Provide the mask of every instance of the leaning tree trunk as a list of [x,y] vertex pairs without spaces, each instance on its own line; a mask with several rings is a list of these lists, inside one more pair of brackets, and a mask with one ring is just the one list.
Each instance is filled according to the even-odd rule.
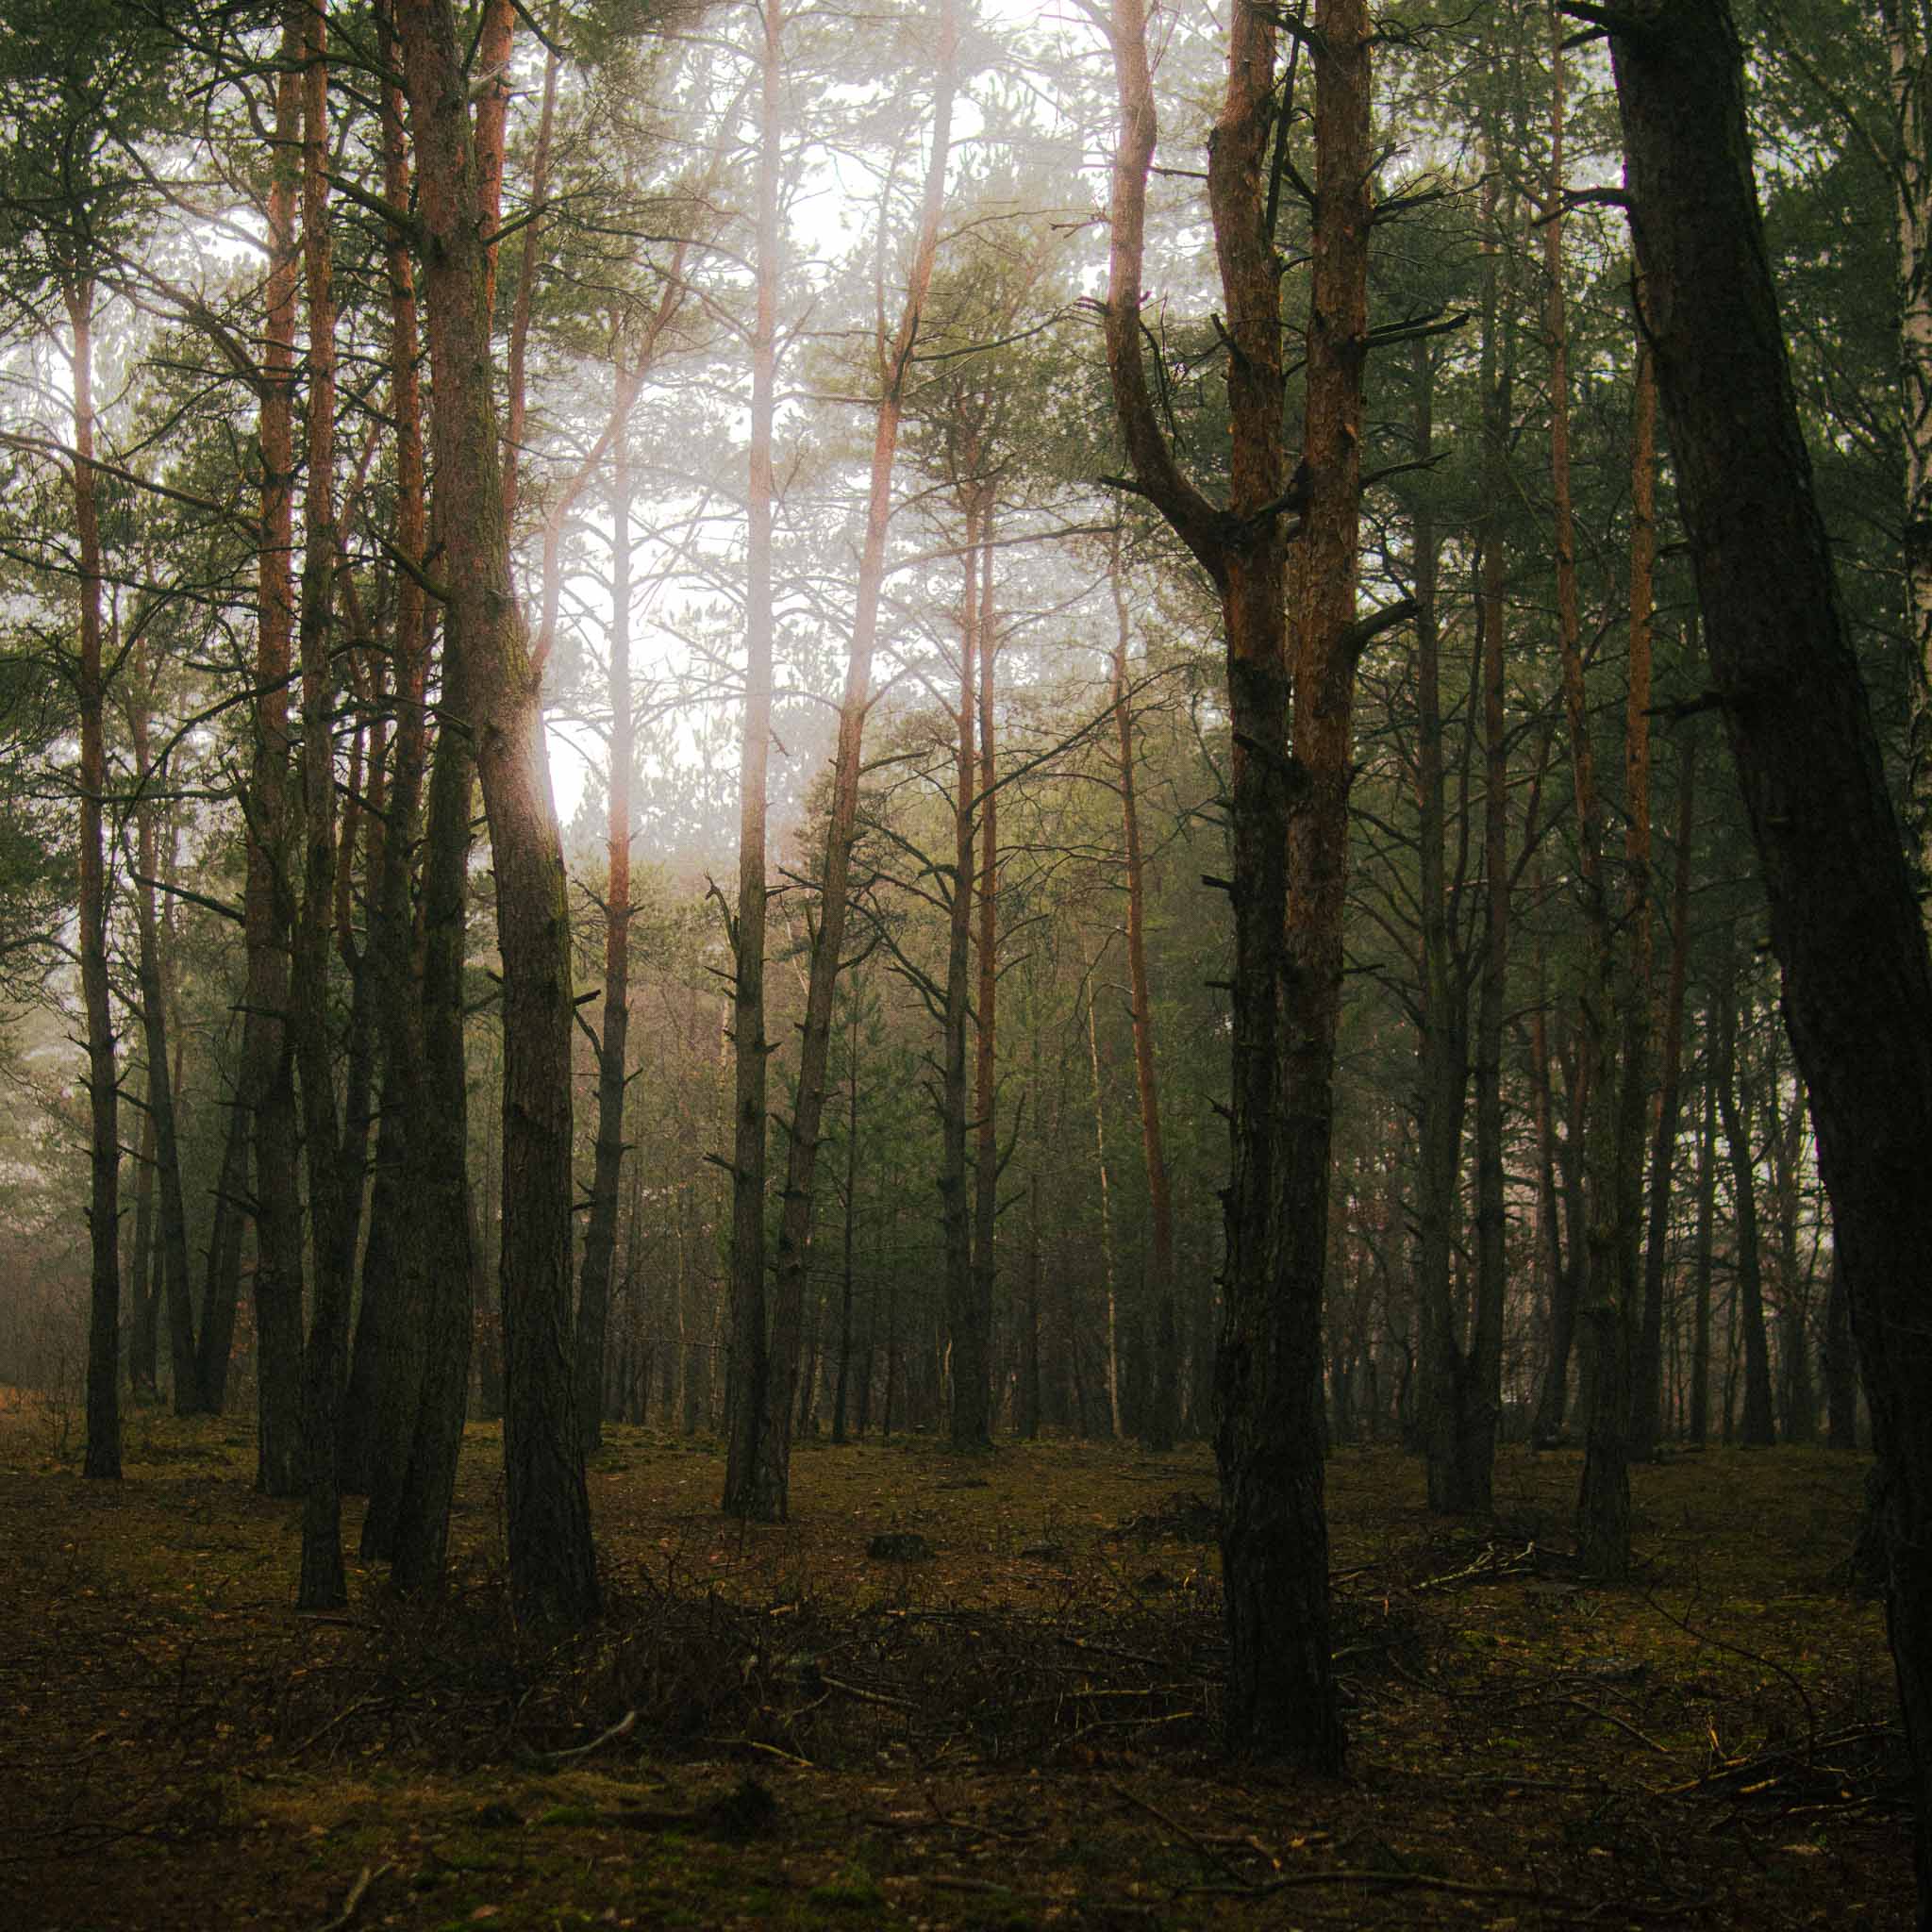
[[491,376],[486,198],[451,0],[397,0],[395,17],[416,145],[431,369],[434,475],[449,595],[444,619],[463,656],[463,681],[491,841],[504,1029],[502,1287],[506,1357],[505,1469],[511,1595],[521,1616],[574,1625],[590,1620],[600,1601],[582,1460],[575,1426],[572,1340],[572,978],[567,892],[542,739],[540,664],[530,656],[511,582]]
[[1628,0],[1608,17],[1641,287],[1695,571],[1711,666],[1764,878],[1793,1053],[1806,1082],[1867,1382],[1879,1463],[1890,1632],[1914,1770],[1919,1925],[1932,1928],[1932,1341],[1924,1257],[1932,1250],[1932,1191],[1924,1185],[1924,1148],[1932,1142],[1932,961],[1810,479],[1754,187],[1740,43],[1725,0]]

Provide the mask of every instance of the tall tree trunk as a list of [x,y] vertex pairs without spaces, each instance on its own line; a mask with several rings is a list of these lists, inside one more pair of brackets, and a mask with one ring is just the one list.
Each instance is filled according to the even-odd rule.
[[329,652],[337,551],[334,489],[335,325],[328,210],[326,9],[323,0],[304,4],[302,248],[308,304],[308,400],[303,562],[298,635],[302,730],[300,768],[304,836],[303,894],[291,963],[291,1027],[300,1077],[313,1265],[310,1324],[302,1374],[304,1502],[298,1608],[329,1609],[346,1602],[346,1578],[341,1548],[337,1440],[354,1257],[353,1193],[344,1166],[329,1022],[329,958],[337,863],[333,719],[336,684]]
[[1585,1237],[1581,1254],[1571,1257],[1579,1273],[1577,1307],[1585,1345],[1586,1449],[1577,1517],[1583,1558],[1591,1573],[1612,1579],[1624,1575],[1629,1562],[1628,1404],[1629,1307],[1621,1291],[1624,1193],[1619,1150],[1622,1124],[1613,1027],[1619,1012],[1618,970],[1582,654],[1569,443],[1569,347],[1562,252],[1562,215],[1565,176],[1565,22],[1553,8],[1550,184],[1543,212],[1551,394],[1551,461],[1558,632],[1576,813],[1577,867],[1589,946],[1576,1045],[1589,1103],[1581,1157],[1584,1176]]
[[764,984],[767,915],[767,808],[774,625],[773,573],[774,460],[777,292],[783,267],[777,200],[782,163],[782,0],[765,0],[756,225],[756,315],[752,345],[753,386],[747,510],[746,687],[740,769],[738,908],[732,923],[734,1081],[726,1464],[723,1506],[727,1514],[781,1522],[788,1511],[791,1383],[803,1270],[791,1279],[792,1302],[783,1325],[794,1354],[783,1359],[774,1385],[773,1339],[768,1330],[766,1249],[769,1042],[766,1038]]
[[119,1329],[120,1324],[118,1072],[107,950],[108,898],[104,822],[106,787],[105,710],[107,682],[102,651],[102,558],[94,458],[92,385],[94,286],[90,278],[68,275],[61,286],[71,328],[74,445],[71,477],[78,557],[79,653],[75,682],[80,732],[78,891],[79,952],[89,1074],[91,1278],[87,1365],[85,1475],[116,1481],[122,1477]]
[[1505,659],[1507,558],[1505,525],[1515,356],[1515,325],[1506,313],[1513,289],[1511,238],[1502,233],[1493,186],[1488,190],[1483,283],[1483,343],[1481,355],[1483,467],[1487,510],[1480,533],[1477,621],[1484,766],[1484,939],[1479,974],[1474,1057],[1476,1287],[1470,1370],[1486,1416],[1479,1454],[1492,1469],[1496,1428],[1500,1420],[1504,1321],[1508,1289],[1503,1088],[1503,1052],[1510,937],[1511,874],[1508,851],[1508,741]]
[[1903,533],[1906,601],[1912,676],[1907,787],[1911,833],[1921,874],[1932,874],[1932,60],[1928,60],[1927,23],[1921,0],[1880,0],[1890,62],[1891,138],[1890,159],[1895,185],[1895,230],[1899,325],[1898,353],[1904,474]]
[[1683,1029],[1688,974],[1697,739],[1687,734],[1680,755],[1670,974],[1666,997],[1657,1111],[1651,1155],[1641,1325],[1632,1422],[1631,1455],[1647,1460],[1656,1449],[1661,1424],[1663,1312],[1673,1189],[1680,1124]]
[[1759,1224],[1757,1203],[1756,1162],[1749,1115],[1740,1101],[1738,997],[1733,965],[1725,974],[1719,994],[1719,1061],[1716,1074],[1718,1103],[1723,1122],[1731,1170],[1735,1222],[1737,1296],[1734,1322],[1741,1334],[1744,1356],[1744,1403],[1740,1433],[1744,1446],[1770,1446],[1776,1441],[1763,1301]]
[[[1446,865],[1447,821],[1437,608],[1441,548],[1431,503],[1423,495],[1412,508],[1412,583],[1416,607],[1416,784],[1418,813],[1421,991],[1417,1052],[1416,1283],[1422,1335],[1422,1410],[1429,1507],[1436,1512],[1487,1512],[1491,1506],[1493,1422],[1483,1424],[1484,1392],[1461,1336],[1452,1270],[1460,1213],[1460,1171],[1469,1074],[1468,988],[1453,930]],[[1416,461],[1430,460],[1433,416],[1431,344],[1419,339],[1410,351],[1415,409],[1409,436]]]
[[[977,896],[974,1173],[974,1184],[971,1331],[976,1350],[973,1393],[982,1411],[974,1446],[991,1445],[992,1420],[991,1363],[993,1308],[997,1275],[996,1233],[998,1178],[996,1051],[997,1047],[998,830],[994,712],[997,634],[994,579],[996,506],[994,484],[984,484],[979,557],[977,724],[977,800],[979,841]],[[960,1364],[955,1343],[956,1415]]]
[[[1717,1083],[1714,1069],[1707,1068],[1697,1146],[1693,1250],[1693,1320],[1687,1436],[1693,1446],[1704,1447],[1707,1435],[1710,1384],[1710,1341],[1716,1181]],[[1707,1008],[1707,1036],[1714,1030],[1714,1017]]]
[[809,1257],[817,1158],[826,1085],[833,1003],[847,914],[852,849],[857,834],[861,750],[885,573],[887,530],[891,508],[891,477],[905,397],[937,250],[951,139],[959,38],[955,0],[939,0],[939,34],[932,130],[918,236],[897,327],[889,341],[881,325],[875,341],[879,385],[865,526],[834,761],[831,806],[826,819],[816,918],[811,936],[808,983],[779,1231],[774,1298],[777,1307],[800,1307]]
[[1121,1357],[1117,1273],[1112,1221],[1111,1191],[1106,1137],[1105,1112],[1096,1024],[1097,987],[1090,984],[1088,991],[1086,1028],[1091,1071],[1099,1205],[1100,1249],[1105,1313],[1105,1380],[1111,1433],[1117,1440],[1123,1433],[1120,1367]]
[[941,1164],[939,1179],[944,1248],[945,1330],[950,1376],[950,1444],[957,1453],[990,1447],[985,1338],[976,1319],[968,1178],[969,1155],[967,1036],[970,1024],[970,950],[975,866],[974,806],[977,776],[975,741],[980,547],[986,503],[976,480],[965,486],[966,518],[959,648],[959,702],[956,719],[954,832],[942,1026],[941,1082]]
[[1139,818],[1128,655],[1131,627],[1119,527],[1111,538],[1108,575],[1117,617],[1112,667],[1112,703],[1116,736],[1127,903],[1126,942],[1138,1100],[1149,1208],[1150,1277],[1156,1322],[1153,1403],[1144,1428],[1146,1447],[1160,1453],[1173,1448],[1179,1429],[1179,1374],[1172,1202],[1160,1117],[1151,989],[1146,960],[1144,865]]
[[[251,1122],[256,1257],[254,1286],[258,1374],[258,1488],[270,1496],[291,1496],[300,1491],[302,1269],[296,1110],[290,1018],[290,971],[293,921],[291,829],[287,797],[291,753],[287,691],[293,658],[295,603],[292,578],[296,306],[300,275],[295,219],[301,169],[301,71],[304,39],[300,12],[285,12],[276,84],[275,125],[267,220],[269,258],[258,436],[262,469],[253,761],[244,801],[249,842],[244,904],[246,978],[239,1098]],[[212,1373],[225,1373],[205,1322],[201,1356],[205,1397],[211,1392]]]
[[168,1036],[168,984],[155,894],[156,845],[153,806],[144,795],[152,778],[146,653],[143,645],[133,668],[134,696],[129,709],[136,763],[143,796],[137,808],[138,877],[135,883],[140,1003],[148,1067],[145,1138],[153,1137],[154,1186],[159,1196],[159,1275],[176,1344],[174,1358],[177,1415],[196,1411],[189,1244]]
[[576,1389],[579,1439],[586,1453],[601,1445],[605,1400],[606,1357],[622,1180],[628,1025],[628,937],[631,915],[630,844],[634,727],[630,658],[631,550],[631,473],[623,425],[616,427],[612,496],[613,527],[608,694],[610,715],[602,1026],[597,1047],[597,1116],[594,1167],[576,1313]]
[[1857,1449],[1857,1367],[1850,1307],[1841,1262],[1835,1249],[1830,1266],[1824,1363],[1826,1381],[1829,1446],[1837,1451]]
[[451,0],[397,0],[395,15],[415,138],[432,378],[434,474],[449,593],[444,620],[461,656],[464,692],[491,834],[503,985],[503,1219],[501,1281],[505,1340],[505,1457],[511,1597],[523,1618],[576,1625],[595,1615],[599,1594],[575,1405],[571,1318],[572,979],[567,893],[542,738],[540,663],[528,651],[511,583],[491,375],[489,204],[468,106]]
[[846,1441],[848,1383],[853,1345],[853,1309],[855,1276],[855,1244],[858,1168],[858,1061],[860,1009],[856,988],[851,1000],[850,1030],[848,1041],[848,1116],[846,1125],[846,1165],[843,1194],[841,1288],[839,1355],[836,1374],[832,1442],[842,1447]]
[[1879,1461],[1890,1632],[1914,1769],[1919,1924],[1932,1928],[1932,1407],[1923,1399],[1932,1374],[1924,1257],[1932,1250],[1932,1191],[1923,1186],[1924,1148],[1932,1142],[1932,963],[1810,480],[1752,178],[1740,43],[1724,0],[1637,0],[1615,15],[1611,42],[1646,319],[1652,335],[1713,672],[1765,880],[1790,1035],[1806,1083],[1865,1373]]
[[[1316,208],[1302,470],[1290,479],[1281,433],[1285,399],[1277,258],[1267,220],[1268,144],[1276,125],[1274,15],[1254,8],[1231,15],[1226,86],[1210,149],[1208,194],[1224,297],[1231,438],[1228,507],[1217,508],[1183,475],[1166,441],[1145,365],[1141,313],[1146,183],[1158,132],[1142,0],[1114,0],[1112,32],[1122,130],[1114,166],[1106,339],[1111,386],[1137,489],[1157,506],[1210,576],[1222,603],[1233,743],[1232,1178],[1226,1197],[1227,1264],[1216,1395],[1227,1661],[1226,1734],[1230,1746],[1332,1771],[1341,1763],[1342,1731],[1330,1658],[1319,1324],[1325,1274],[1334,1050],[1338,1032],[1354,666],[1373,629],[1356,621],[1361,375],[1367,348],[1366,275],[1371,204],[1369,19],[1361,0],[1322,0],[1314,24]],[[1288,636],[1290,510],[1303,509],[1291,638]]]

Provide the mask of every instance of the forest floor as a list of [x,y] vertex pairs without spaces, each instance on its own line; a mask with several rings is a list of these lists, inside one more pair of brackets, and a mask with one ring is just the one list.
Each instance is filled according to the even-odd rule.
[[[361,1927],[1899,1927],[1908,1924],[1909,1854],[1899,1736],[1880,1610],[1843,1587],[1864,1459],[1807,1449],[1675,1456],[1634,1474],[1639,1577],[1623,1590],[1591,1587],[1568,1560],[1577,1456],[1504,1451],[1492,1522],[1430,1519],[1419,1463],[1391,1449],[1338,1452],[1329,1466],[1339,1664],[1351,1735],[1348,1776],[1333,1783],[1229,1765],[1214,1748],[1220,1636],[1205,1449],[1158,1457],[1074,1441],[1009,1445],[965,1463],[924,1439],[797,1449],[790,1526],[745,1529],[715,1513],[723,1465],[714,1444],[616,1428],[590,1470],[609,1614],[588,1637],[543,1646],[510,1627],[500,1586],[502,1485],[495,1430],[471,1428],[455,1524],[456,1584],[437,1607],[392,1603],[376,1570],[354,1566],[345,1615],[294,1614],[299,1507],[257,1497],[247,1429],[134,1411],[123,1484],[82,1482],[57,1413],[19,1401],[0,1407],[0,1919],[8,1932]],[[881,1533],[924,1538],[929,1557],[880,1561],[867,1553]]]

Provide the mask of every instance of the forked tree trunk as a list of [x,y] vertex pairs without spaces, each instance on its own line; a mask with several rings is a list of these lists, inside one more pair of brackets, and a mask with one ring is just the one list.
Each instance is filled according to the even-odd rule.
[[478,157],[494,166],[491,146],[473,131],[451,0],[396,0],[395,16],[415,139],[432,379],[434,473],[449,593],[444,622],[456,641],[491,834],[503,986],[503,1216],[501,1286],[505,1339],[505,1458],[511,1596],[522,1617],[574,1625],[590,1620],[600,1602],[581,1452],[575,1425],[572,1339],[572,978],[566,887],[542,739],[540,664],[528,650],[511,582],[491,374],[489,202]]
[[[1225,1730],[1230,1747],[1334,1771],[1342,1759],[1342,1731],[1330,1658],[1320,1327],[1326,1260],[1334,1050],[1338,1034],[1354,668],[1370,634],[1355,618],[1371,174],[1369,21],[1361,0],[1323,0],[1314,22],[1316,207],[1303,467],[1291,484],[1281,434],[1285,400],[1277,258],[1268,225],[1267,158],[1276,122],[1274,15],[1256,8],[1230,16],[1226,87],[1210,147],[1208,194],[1222,284],[1231,438],[1228,507],[1215,507],[1183,475],[1165,439],[1145,363],[1141,312],[1146,184],[1158,132],[1142,0],[1114,0],[1112,32],[1122,130],[1114,166],[1106,343],[1113,393],[1137,491],[1155,503],[1209,575],[1222,604],[1233,744],[1232,1179],[1226,1197],[1227,1266],[1216,1397],[1227,1663]],[[1287,634],[1291,509],[1304,509],[1292,641]]]
[[1752,175],[1740,42],[1724,0],[1629,0],[1614,13],[1611,42],[1642,291],[1717,689],[1765,882],[1790,1041],[1805,1080],[1863,1362],[1879,1460],[1889,1626],[1913,1766],[1919,1925],[1932,1928],[1932,1344],[1924,1261],[1932,1247],[1932,1191],[1924,1185],[1924,1150],[1932,1141],[1932,963],[1856,657],[1847,634],[1792,391]]

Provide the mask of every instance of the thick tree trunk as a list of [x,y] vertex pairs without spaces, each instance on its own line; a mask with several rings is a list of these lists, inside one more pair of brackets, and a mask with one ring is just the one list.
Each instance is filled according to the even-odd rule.
[[[1267,224],[1266,163],[1275,121],[1275,18],[1258,8],[1232,14],[1226,88],[1210,148],[1208,193],[1224,296],[1231,439],[1228,508],[1217,509],[1182,475],[1161,429],[1143,358],[1141,313],[1145,192],[1157,131],[1142,0],[1115,0],[1112,31],[1123,129],[1114,167],[1107,348],[1114,397],[1135,478],[1210,575],[1222,603],[1233,743],[1232,1167],[1216,1427],[1228,1659],[1225,1727],[1230,1746],[1334,1771],[1342,1759],[1342,1731],[1330,1660],[1320,1329],[1325,1270],[1334,1050],[1339,1013],[1354,669],[1364,637],[1356,625],[1361,371],[1366,352],[1366,263],[1370,229],[1369,25],[1361,0],[1323,0],[1314,22],[1316,199],[1303,468],[1291,488],[1282,438],[1284,389],[1277,258]],[[1287,636],[1289,509],[1306,510],[1295,583],[1296,635]]]
[[462,681],[491,833],[503,985],[503,1219],[501,1280],[506,1359],[505,1468],[511,1595],[521,1617],[575,1625],[591,1618],[600,1601],[575,1407],[572,1340],[571,1103],[572,979],[566,888],[542,739],[540,664],[528,652],[510,578],[491,376],[486,183],[478,161],[492,152],[473,135],[451,0],[397,0],[395,15],[415,140],[432,378],[434,474],[449,593],[444,620],[462,658]]
[[1890,160],[1894,171],[1896,261],[1899,322],[1898,353],[1904,474],[1903,537],[1907,618],[1912,676],[1907,787],[1911,834],[1921,873],[1932,875],[1932,72],[1924,10],[1919,0],[1879,0],[1890,52],[1892,121]]
[[1724,0],[1630,0],[1611,38],[1645,316],[1652,336],[1711,661],[1765,882],[1791,1042],[1805,1080],[1866,1375],[1880,1469],[1890,1631],[1914,1769],[1919,1924],[1932,1928],[1932,1323],[1926,1319],[1924,1257],[1932,1249],[1932,1192],[1924,1186],[1924,1149],[1932,1142],[1932,966],[1856,657],[1846,632],[1792,392],[1752,175],[1739,39]]
[[959,38],[955,0],[939,0],[939,43],[930,151],[913,260],[896,330],[889,341],[881,326],[876,341],[879,383],[864,536],[834,759],[831,804],[826,821],[780,1220],[774,1300],[781,1307],[801,1307],[809,1257],[817,1158],[826,1087],[833,1005],[847,915],[852,849],[857,836],[861,749],[885,574],[887,531],[891,508],[891,476],[905,396],[936,256],[951,139]]
[[1824,1365],[1826,1383],[1829,1446],[1837,1451],[1857,1449],[1857,1364],[1852,1327],[1850,1305],[1841,1263],[1834,1251],[1830,1271],[1826,1314]]
[[91,1153],[89,1208],[91,1277],[86,1382],[86,1440],[84,1473],[90,1478],[118,1480],[122,1475],[120,1398],[120,1162],[117,1059],[107,950],[108,903],[104,815],[107,776],[105,743],[106,678],[102,649],[102,558],[93,446],[92,361],[93,284],[71,277],[62,288],[72,334],[74,454],[71,473],[78,564],[79,653],[75,681],[80,738],[78,891],[79,948],[87,1056]]

